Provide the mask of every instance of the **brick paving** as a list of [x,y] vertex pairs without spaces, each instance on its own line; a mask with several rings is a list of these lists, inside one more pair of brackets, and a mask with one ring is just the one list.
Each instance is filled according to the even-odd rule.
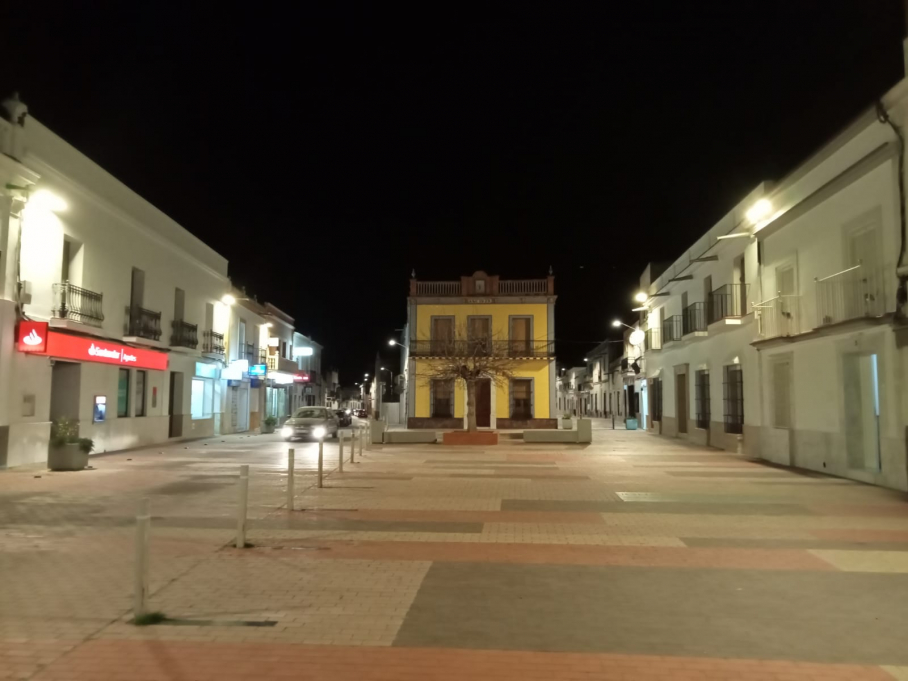
[[[326,487],[315,487],[316,444],[296,444],[296,511],[285,510],[286,444],[270,436],[233,436],[92,458],[93,470],[67,474],[22,468],[0,473],[0,679],[72,680],[309,679],[666,679],[695,680],[908,679],[908,649],[900,632],[908,589],[908,506],[905,495],[838,479],[783,469],[633,431],[595,429],[592,446],[527,445],[510,440],[497,447],[377,446],[338,473],[336,444],[325,444]],[[143,495],[151,498],[152,518],[151,607],[172,619],[161,625],[139,628],[130,623],[135,508]],[[248,549],[233,548],[238,465],[251,465]]]

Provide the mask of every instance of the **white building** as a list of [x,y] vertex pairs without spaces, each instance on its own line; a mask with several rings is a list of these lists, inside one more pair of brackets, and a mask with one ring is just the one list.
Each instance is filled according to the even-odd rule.
[[295,331],[293,341],[293,355],[297,362],[301,380],[298,384],[300,406],[326,406],[326,392],[325,377],[322,372],[322,346],[303,334]]
[[266,357],[272,322],[266,316],[265,307],[241,291],[233,290],[230,294],[236,302],[232,305],[225,342],[227,366],[221,372],[222,379],[226,380],[223,415],[220,433],[238,433],[257,429],[264,418],[267,368]]
[[230,308],[219,300],[229,289],[226,260],[33,118],[26,118],[23,105],[7,101],[8,120],[0,119],[0,276],[0,467],[46,461],[51,421],[65,417],[79,420],[81,436],[92,438],[97,452],[140,446],[176,438],[208,436],[218,432],[223,381],[219,380]]
[[758,186],[654,282],[640,282],[648,295],[646,369],[654,431],[732,450],[741,434],[746,453],[776,462],[904,490],[908,488],[905,425],[908,421],[908,362],[905,315],[905,189],[900,180],[906,152],[896,130],[905,132],[908,121],[908,81],[902,81],[885,96],[879,108],[873,107],[775,186]]

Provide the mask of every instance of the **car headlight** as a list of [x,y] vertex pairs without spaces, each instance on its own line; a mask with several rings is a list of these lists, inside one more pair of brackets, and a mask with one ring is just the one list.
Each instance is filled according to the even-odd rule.
[[346,414],[349,415],[352,413],[350,409],[346,410]]
[[284,437],[289,437],[293,435],[294,431],[292,427],[288,426],[284,426],[281,430],[281,435]]
[[317,438],[323,438],[326,434],[326,429],[320,426],[313,429],[312,434]]

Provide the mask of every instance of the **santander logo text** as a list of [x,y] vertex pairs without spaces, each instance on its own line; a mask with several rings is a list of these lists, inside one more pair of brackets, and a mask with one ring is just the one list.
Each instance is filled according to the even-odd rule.
[[39,345],[43,343],[43,339],[38,335],[34,329],[32,329],[29,334],[22,338],[22,342],[27,345],[32,346]]
[[128,354],[125,350],[115,349],[110,349],[98,346],[92,343],[88,350],[88,354],[95,357],[101,357],[118,360],[122,363],[135,363],[138,358],[134,355]]

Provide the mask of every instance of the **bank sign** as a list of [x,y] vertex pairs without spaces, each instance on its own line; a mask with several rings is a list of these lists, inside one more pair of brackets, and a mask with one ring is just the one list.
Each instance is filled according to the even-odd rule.
[[[125,346],[111,341],[72,335],[49,330],[46,323],[22,322],[19,329],[18,350],[31,354],[45,355],[55,358],[110,364],[127,367],[165,371],[168,367],[168,354],[161,352]],[[37,342],[39,338],[43,343]]]

